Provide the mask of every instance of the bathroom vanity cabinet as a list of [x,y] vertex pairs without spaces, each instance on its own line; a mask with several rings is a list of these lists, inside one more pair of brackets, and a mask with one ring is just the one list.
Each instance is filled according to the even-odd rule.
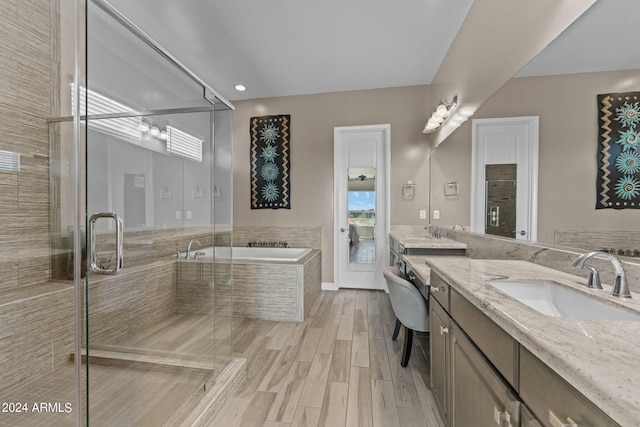
[[[495,353],[492,341],[495,337],[504,338],[499,332],[494,329],[495,325],[485,322],[480,313],[465,304],[455,290],[436,274],[431,274],[430,341],[432,391],[437,405],[447,426],[468,426],[472,425],[480,427],[509,426],[519,426],[519,400],[513,389],[451,315],[454,310],[465,324],[472,326],[477,341],[481,341],[490,352]],[[500,364],[513,375],[514,346],[507,342],[506,350],[507,356],[499,355]],[[506,359],[511,359],[510,363],[505,363]],[[473,322],[479,322],[476,326]]]
[[430,341],[432,393],[447,427],[475,426],[480,427],[575,427],[605,427],[618,425],[592,403],[526,349],[435,272],[431,270]]
[[436,238],[426,235],[424,230],[421,229],[401,232],[396,231],[389,233],[390,265],[398,268],[403,275],[407,276],[406,265],[404,256],[411,255],[457,255],[464,256],[466,253],[466,244],[444,238]]

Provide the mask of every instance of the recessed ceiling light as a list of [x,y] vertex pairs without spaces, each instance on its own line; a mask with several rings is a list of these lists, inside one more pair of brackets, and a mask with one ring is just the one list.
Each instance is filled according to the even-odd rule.
[[241,84],[237,84],[235,87],[236,90],[239,91],[245,91],[246,89],[246,87],[245,86]]

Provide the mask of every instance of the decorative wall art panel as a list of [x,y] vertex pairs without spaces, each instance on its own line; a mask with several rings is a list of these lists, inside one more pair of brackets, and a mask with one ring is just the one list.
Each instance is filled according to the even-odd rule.
[[290,115],[279,115],[275,116],[251,117],[250,124],[251,145],[250,150],[251,172],[250,183],[251,209],[290,209]]
[[596,209],[640,209],[640,92],[630,92],[612,94],[598,95],[599,125],[597,197]]

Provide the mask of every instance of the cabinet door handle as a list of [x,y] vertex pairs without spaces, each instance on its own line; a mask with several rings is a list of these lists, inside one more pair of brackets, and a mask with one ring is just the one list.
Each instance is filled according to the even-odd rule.
[[440,335],[448,334],[449,332],[449,331],[448,327],[444,327],[443,325],[440,325]]
[[412,281],[416,279],[416,276],[412,275],[409,275],[409,277],[408,275],[409,281]]
[[549,413],[549,420],[550,424],[554,427],[578,427],[578,425],[569,417],[566,418],[566,422],[564,422],[555,414],[550,410]]
[[432,292],[437,292],[441,291],[442,288],[440,287],[438,287],[431,285],[430,288]]

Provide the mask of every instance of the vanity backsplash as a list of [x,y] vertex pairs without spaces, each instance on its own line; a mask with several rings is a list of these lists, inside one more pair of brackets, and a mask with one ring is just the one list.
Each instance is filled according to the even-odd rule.
[[[503,238],[489,235],[484,235],[461,230],[439,227],[443,237],[462,242],[467,244],[467,256],[471,258],[487,259],[523,260],[569,273],[585,277],[585,284],[587,279],[588,271],[572,267],[572,263],[578,256],[587,251],[583,250],[551,246],[529,242]],[[631,292],[640,293],[640,260],[631,257],[621,256],[628,284]],[[589,259],[589,264],[597,268],[604,284],[612,285],[614,278],[614,270],[610,261],[602,259]]]

